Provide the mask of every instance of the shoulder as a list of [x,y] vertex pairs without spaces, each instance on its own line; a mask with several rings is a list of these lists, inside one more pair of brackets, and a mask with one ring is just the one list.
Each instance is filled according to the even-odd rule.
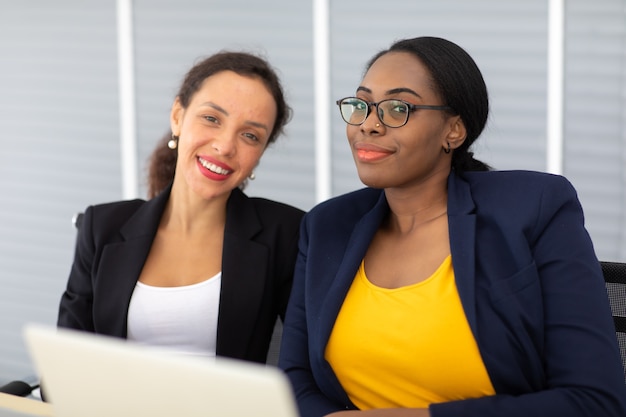
[[543,198],[560,197],[576,195],[576,191],[568,179],[563,176],[549,173],[535,171],[513,170],[508,171],[494,171],[474,172],[464,173],[463,177],[470,185],[474,197],[484,196],[490,198],[495,198],[502,199],[502,197],[527,199],[532,197]]
[[120,215],[131,214],[135,212],[146,203],[146,200],[139,199],[132,200],[127,200],[115,201],[106,203],[96,204],[87,207],[86,211],[90,211],[92,215],[100,217],[102,216],[107,217],[116,217]]
[[300,222],[305,212],[300,209],[285,203],[258,197],[248,197],[248,200],[255,210],[257,215],[264,227],[272,226],[273,227],[291,229],[295,230],[299,229]]
[[124,200],[95,204],[88,207],[98,212],[107,213],[107,212],[130,211],[134,211],[141,206],[146,203],[146,200],[140,199],[134,199],[130,200]]
[[[236,189],[231,194],[229,200],[227,209],[232,217],[240,220],[245,219],[250,228],[253,223],[252,218],[256,218],[263,227],[298,229],[304,211],[291,205],[282,202],[260,197],[250,197],[240,190]],[[244,227],[240,223],[237,227]]]
[[248,201],[255,207],[258,212],[263,213],[272,214],[276,216],[281,216],[296,217],[300,218],[304,213],[304,211],[298,208],[288,204],[281,202],[263,198],[259,197],[248,197]]
[[364,188],[334,197],[319,203],[310,210],[306,217],[311,221],[320,221],[330,225],[335,224],[344,224],[357,221],[373,209],[384,195],[384,191],[379,189],[368,188]]
[[533,186],[541,186],[545,185],[569,183],[567,179],[560,175],[537,171],[521,170],[505,170],[499,171],[496,170],[492,171],[486,171],[466,172],[461,175],[474,185],[487,184],[494,186],[509,186],[513,185],[520,186],[528,185]]
[[96,204],[87,207],[86,212],[90,212],[93,216],[102,217],[117,217],[121,215],[131,214],[138,210],[142,206],[146,203],[146,200],[138,199],[132,200],[127,200],[115,201],[106,203]]
[[101,232],[109,232],[118,230],[142,207],[146,204],[146,201],[141,199],[135,199],[133,200],[126,200],[97,204],[89,206],[85,209],[81,221],[81,225],[88,225],[87,227],[94,229],[94,233],[98,234],[98,230],[103,229]]
[[335,212],[339,213],[346,212],[350,213],[367,211],[377,203],[383,191],[378,189],[368,188],[363,188],[358,190],[330,198],[317,204],[310,212],[315,214],[319,214],[327,212]]
[[495,171],[468,173],[463,175],[463,180],[468,182],[472,200],[478,215],[487,218],[496,218],[505,223],[514,223],[537,224],[543,220],[547,221],[566,207],[582,214],[582,208],[575,189],[568,179],[560,175],[540,172],[515,170],[516,171]]

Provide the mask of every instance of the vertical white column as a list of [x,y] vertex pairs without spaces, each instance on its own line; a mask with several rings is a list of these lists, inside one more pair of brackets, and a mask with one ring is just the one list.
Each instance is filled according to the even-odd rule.
[[[621,129],[621,143],[621,154],[622,158],[621,163],[621,181],[622,187],[621,194],[622,198],[621,205],[622,208],[626,207],[626,193],[622,192],[625,189],[624,184],[626,184],[626,129]],[[621,216],[619,224],[621,227],[617,225],[615,226],[621,231],[620,236],[620,250],[618,254],[618,258],[626,262],[626,226],[626,210],[622,209],[621,212]],[[621,55],[622,62],[621,81],[622,103],[626,102],[626,64],[626,45],[622,42]],[[622,106],[622,127],[624,127],[626,123],[626,106]],[[626,4],[623,3],[622,15],[623,19],[622,21],[626,22]]]
[[331,161],[330,92],[329,11],[329,0],[313,0],[313,32],[315,104],[314,108],[315,130],[315,160],[316,202],[324,201],[331,196],[331,174],[332,170]]
[[549,0],[548,33],[548,75],[547,98],[547,172],[558,174],[563,174],[563,156],[564,148],[563,144],[564,94],[564,0]]
[[132,8],[132,0],[117,0],[118,61],[120,125],[122,186],[123,198],[128,199],[138,197],[138,173],[136,131],[134,68],[133,35]]

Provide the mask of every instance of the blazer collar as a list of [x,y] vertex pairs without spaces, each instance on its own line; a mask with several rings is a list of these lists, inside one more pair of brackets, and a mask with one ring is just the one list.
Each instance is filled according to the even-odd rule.
[[337,316],[347,293],[369,246],[382,221],[389,212],[389,208],[384,191],[380,190],[379,195],[375,203],[354,225],[346,246],[346,250],[337,270],[321,310],[319,333],[321,340],[328,341]]
[[[249,335],[254,332],[250,329],[254,325],[261,298],[257,294],[263,294],[265,285],[268,257],[268,248],[252,239],[262,230],[262,225],[253,203],[240,189],[234,189],[227,203],[227,214],[222,261],[222,282],[218,328],[218,354],[225,350],[235,355],[237,349],[245,350],[248,345],[247,341],[235,339],[240,335]],[[126,337],[127,329],[127,313],[131,297],[157,231],[164,210],[170,195],[171,185],[161,193],[138,208],[120,229],[122,240],[108,244],[102,255],[101,264],[107,279],[99,281],[98,294],[117,294],[117,297],[103,297],[103,302],[107,302],[106,310],[119,313],[111,316],[110,320],[102,324],[101,332],[121,337]],[[220,330],[236,328],[240,330],[236,332]],[[243,314],[242,311],[253,312],[252,314]]]
[[476,319],[475,292],[475,266],[476,222],[475,204],[471,194],[470,184],[460,175],[452,171],[448,179],[448,213],[450,244],[456,284],[463,307],[471,329],[477,336]]
[[256,208],[251,199],[246,196],[238,187],[232,191],[227,203],[227,209],[226,230],[231,233],[245,239],[250,239],[262,230],[262,224],[258,214]]
[[[254,205],[246,195],[238,187],[232,191],[227,203],[227,209],[226,230],[231,233],[243,238],[251,238],[261,230],[262,226]],[[144,204],[132,215],[120,230],[123,237],[128,240],[148,235],[153,238],[157,229],[171,192],[171,185],[155,197]]]
[[155,235],[163,213],[171,192],[171,184],[155,197],[149,200],[138,209],[127,221],[119,231],[125,240],[130,240],[141,237],[149,237],[153,239]]
[[[476,335],[475,280],[475,247],[476,223],[475,206],[471,193],[470,185],[464,178],[453,171],[448,177],[448,211],[450,243],[456,283],[460,298],[471,329]],[[327,341],[342,304],[360,264],[370,244],[384,217],[388,214],[389,208],[384,192],[380,191],[379,199],[365,215],[355,223],[352,233],[346,246],[346,251],[321,309],[320,326],[319,330],[321,339]]]
[[255,240],[258,235],[264,228],[253,199],[248,198],[240,189],[234,189],[228,201],[222,260],[222,280],[219,309],[216,350],[218,355],[226,355],[237,358],[243,358],[249,355],[248,349],[251,344],[250,338],[255,334],[254,328],[257,324],[263,298],[267,296],[269,263],[271,255],[270,250],[266,245]]
[[[156,197],[142,204],[128,219],[120,229],[121,240],[107,243],[103,249],[99,267],[99,274],[104,278],[97,281],[97,288],[93,288],[95,294],[103,294],[102,297],[94,298],[94,309],[100,308],[107,313],[107,319],[97,324],[97,332],[125,338],[127,334],[127,312],[134,289],[156,234],[161,217],[170,193],[169,187]],[[97,306],[101,302],[107,305]]]

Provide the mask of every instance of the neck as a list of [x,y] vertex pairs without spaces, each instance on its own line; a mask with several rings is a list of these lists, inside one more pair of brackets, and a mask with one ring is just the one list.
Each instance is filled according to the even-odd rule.
[[447,178],[408,189],[396,190],[398,189],[386,189],[385,192],[388,203],[390,207],[390,214],[388,226],[392,231],[403,233],[408,233],[424,225],[441,217],[447,213]]
[[206,233],[206,230],[213,230],[224,227],[226,220],[226,206],[229,194],[207,200],[199,197],[190,190],[180,190],[173,186],[171,193],[161,220],[161,227],[165,228],[189,235],[196,233]]

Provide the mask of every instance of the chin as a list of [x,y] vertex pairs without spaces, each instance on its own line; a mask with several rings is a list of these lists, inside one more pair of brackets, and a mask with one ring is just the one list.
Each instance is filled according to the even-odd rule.
[[359,177],[362,183],[366,186],[372,188],[384,188],[383,184],[379,179],[371,178],[367,176],[363,175],[359,175]]

